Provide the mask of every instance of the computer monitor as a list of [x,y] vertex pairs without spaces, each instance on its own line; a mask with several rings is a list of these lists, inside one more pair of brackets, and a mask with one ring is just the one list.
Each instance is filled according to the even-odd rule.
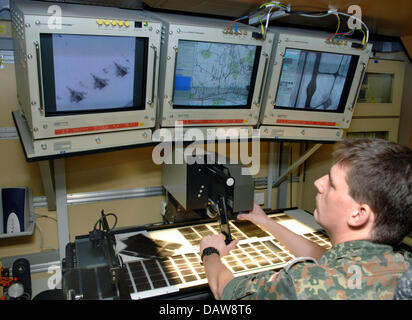
[[281,71],[281,74],[276,95],[276,108],[295,110],[320,111],[329,112],[343,112],[348,96],[348,92],[352,84],[353,77],[359,57],[351,55],[308,50],[291,48],[286,48]]
[[277,28],[270,28],[275,34],[275,44],[268,74],[268,81],[265,90],[261,121],[263,125],[340,129],[349,127],[355,104],[371,50],[371,45],[367,44],[364,48],[359,48],[358,44],[350,40],[334,41],[328,41],[328,35],[322,32]]
[[41,34],[40,39],[43,85],[48,90],[44,90],[44,103],[46,116],[56,116],[74,114],[80,114],[123,111],[144,110],[145,106],[145,80],[147,73],[147,56],[148,40],[144,38],[117,36],[85,35],[70,34]]
[[[12,28],[15,50],[15,61],[18,101],[34,141],[42,139],[53,139],[63,137],[125,131],[155,127],[156,114],[161,22],[139,15],[134,11],[108,7],[77,5],[73,4],[18,0],[11,3]],[[128,140],[124,135],[116,142],[111,139],[110,146],[126,144],[134,141],[135,135]],[[87,150],[86,144],[82,149]]]
[[273,35],[269,32],[265,39],[260,39],[256,28],[241,24],[235,24],[230,28],[230,21],[200,17],[191,17],[183,15],[159,13],[154,13],[153,17],[162,21],[164,25],[163,36],[164,43],[161,66],[159,89],[159,127],[174,127],[177,122],[185,126],[207,127],[236,126],[252,126],[257,123],[263,96],[263,91],[269,59],[272,49]]
[[228,108],[241,109],[249,109],[252,104],[252,99],[256,78],[257,69],[259,62],[261,47],[251,45],[209,42],[188,40],[178,40],[178,53],[175,72],[173,95],[173,108],[177,110],[190,108],[197,109],[216,109],[216,110]]

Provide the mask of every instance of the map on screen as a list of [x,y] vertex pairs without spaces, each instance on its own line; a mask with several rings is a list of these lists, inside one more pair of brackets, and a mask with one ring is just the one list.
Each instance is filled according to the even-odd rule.
[[245,45],[179,40],[178,54],[175,75],[174,98],[174,105],[185,106],[247,106],[249,97],[251,92],[254,69],[255,69],[257,47],[252,45]]

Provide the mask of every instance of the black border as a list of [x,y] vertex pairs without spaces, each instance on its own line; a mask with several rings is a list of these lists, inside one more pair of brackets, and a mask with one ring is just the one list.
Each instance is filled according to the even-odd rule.
[[[359,55],[325,51],[310,50],[301,48],[287,47],[286,46],[285,50],[292,49],[299,50],[307,52],[314,52],[334,54],[341,55],[351,56],[350,66],[346,77],[344,86],[337,110],[310,109],[293,107],[278,106],[276,104],[272,107],[276,110],[287,110],[300,111],[334,113],[332,114],[344,113],[346,104],[351,90],[359,61]],[[281,70],[278,81],[276,91],[276,102],[279,89],[280,81],[283,72],[284,58],[282,62]]]
[[[221,110],[230,109],[238,109],[247,110],[251,109],[252,105],[253,96],[255,88],[257,73],[260,61],[260,58],[262,47],[263,46],[250,44],[232,43],[226,43],[206,41],[193,40],[179,39],[179,41],[196,42],[202,42],[216,44],[234,45],[249,46],[255,46],[256,48],[255,56],[252,73],[251,75],[249,92],[247,101],[247,105],[229,105],[221,106],[205,105],[199,106],[195,105],[193,106],[183,105],[173,104],[173,110],[179,110],[183,109],[188,110],[198,110],[223,109]],[[175,93],[175,88],[173,86],[173,97]],[[173,83],[175,84],[175,79],[173,79]],[[177,68],[177,60],[175,66]],[[174,72],[175,75],[175,69]]]
[[[47,34],[42,32],[40,36],[42,73],[43,83],[42,91],[44,96],[45,113],[45,117],[103,113],[130,111],[137,111],[145,109],[146,89],[147,75],[148,53],[148,38],[138,37],[135,38],[135,62],[134,79],[133,102],[134,106],[130,107],[97,109],[90,109],[83,111],[57,111],[54,71],[53,46],[52,37],[54,35],[60,35],[53,33]],[[96,35],[103,37],[121,37],[119,36],[106,36]],[[76,36],[91,36],[89,35],[82,35],[76,34]]]

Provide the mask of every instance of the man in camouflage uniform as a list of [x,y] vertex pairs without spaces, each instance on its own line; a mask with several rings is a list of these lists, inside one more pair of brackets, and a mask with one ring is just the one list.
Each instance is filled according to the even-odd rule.
[[333,246],[328,251],[316,244],[294,233],[267,217],[261,208],[256,205],[250,213],[237,216],[241,220],[249,220],[272,234],[299,258],[290,262],[281,271],[270,271],[234,278],[233,274],[224,266],[220,259],[238,244],[236,239],[227,246],[222,234],[203,237],[200,246],[200,250],[211,290],[217,299],[393,299],[398,280],[408,267],[411,260],[409,255],[394,252],[393,246],[399,244],[412,228],[412,152],[408,148],[379,139],[344,140],[339,144],[335,154],[337,161],[328,174],[318,179],[315,183],[318,192],[314,214],[315,219],[327,232]]

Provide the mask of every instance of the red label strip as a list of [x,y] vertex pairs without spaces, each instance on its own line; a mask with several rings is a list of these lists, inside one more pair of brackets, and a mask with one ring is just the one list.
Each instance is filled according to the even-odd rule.
[[276,123],[285,124],[293,124],[310,125],[314,125],[331,126],[336,126],[336,122],[331,122],[317,121],[313,121],[295,120],[290,120],[278,119],[277,118]]
[[82,127],[74,128],[60,129],[56,129],[55,132],[56,135],[65,134],[80,133],[96,131],[109,130],[137,127],[139,126],[139,122],[132,122],[134,123],[129,123],[113,124],[96,126]]
[[242,119],[224,119],[222,120],[218,119],[216,120],[178,120],[177,123],[180,124],[215,124],[234,123],[244,123],[244,120]]

